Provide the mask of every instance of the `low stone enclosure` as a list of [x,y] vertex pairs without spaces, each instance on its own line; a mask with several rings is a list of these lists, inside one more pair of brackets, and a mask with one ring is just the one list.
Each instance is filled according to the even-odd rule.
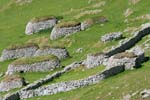
[[[100,65],[102,64],[106,65],[106,69],[102,72],[95,74],[97,75],[90,76],[87,78],[82,79],[58,83],[44,86],[41,85],[44,84],[49,81],[53,80],[54,76],[56,77],[59,76],[67,71],[71,69],[71,67],[65,67],[67,68],[59,72],[54,73],[54,75],[48,77],[48,76],[44,79],[42,79],[32,84],[27,86],[27,87],[9,95],[5,96],[4,100],[12,100],[12,98],[15,100],[17,100],[34,97],[35,96],[40,96],[56,94],[56,93],[68,91],[78,88],[87,86],[93,84],[95,84],[99,82],[104,79],[117,74],[124,71],[125,70],[136,68],[143,62],[145,61],[144,51],[139,47],[137,46],[133,48],[132,48],[140,39],[146,35],[148,35],[150,32],[150,24],[146,24],[142,26],[141,30],[134,35],[134,36],[129,39],[129,41],[126,41],[115,48],[105,53],[100,53],[93,55],[89,55],[92,56],[96,56],[92,58],[96,59],[94,60],[92,60],[94,64],[95,67]],[[76,65],[79,66],[80,64],[84,64],[87,66],[86,64],[88,64],[87,60],[84,60],[84,61]],[[116,64],[113,65],[111,60],[115,60],[112,62],[117,62],[117,66]],[[96,57],[98,56],[99,56],[98,61],[95,57]],[[94,63],[94,61],[98,62],[98,64]],[[123,48],[121,47],[126,46]],[[130,50],[127,49],[131,48]],[[93,64],[92,63],[90,63],[91,65]],[[88,67],[91,68],[93,67]],[[116,52],[115,50],[116,48]],[[90,61],[89,59],[88,61]],[[119,64],[118,62],[119,60]],[[121,61],[121,65],[120,63]],[[127,59],[129,60],[126,60]]]
[[[121,60],[118,59],[114,60],[115,57],[112,56],[115,55],[115,54],[123,52],[127,50],[132,47],[145,36],[150,34],[150,25],[148,22],[147,24],[143,24],[141,27],[140,31],[135,32],[133,37],[132,37],[128,39],[123,42],[122,42],[118,45],[112,49],[104,53],[92,54],[88,55],[86,61],[85,61],[87,68],[91,67],[90,68],[98,66],[102,64],[107,65],[109,65],[109,64],[105,64],[108,63],[107,60],[114,59],[112,60],[117,62],[113,62],[115,63],[119,63],[117,61],[119,61],[123,60],[125,63],[125,61],[129,61],[130,63],[131,58],[124,57],[124,61],[121,57]],[[142,62],[143,60],[144,59],[145,59],[144,55],[144,51],[138,47],[135,48],[131,50],[137,57],[133,57],[136,59],[131,59],[136,63],[134,64],[138,64],[135,62]],[[130,66],[131,70],[133,67],[134,66]],[[111,66],[112,62],[112,61],[110,61],[110,64]],[[131,62],[130,64],[132,65]],[[112,58],[109,58],[110,57]]]
[[50,36],[51,40],[54,40],[66,35],[68,35],[81,31],[81,23],[72,21],[68,22],[58,23],[53,29]]
[[54,55],[58,57],[60,59],[64,59],[68,57],[69,55],[68,51],[64,48],[60,47],[61,48],[57,47],[58,48],[54,47],[48,47],[40,48],[38,45],[29,43],[22,46],[23,45],[17,45],[11,46],[7,48],[4,50],[3,51],[1,56],[0,61],[3,61],[13,59],[24,57],[30,57],[34,56],[49,55],[47,54],[51,55]]
[[122,33],[123,32],[112,32],[114,33],[109,33],[101,37],[101,41],[104,42],[106,42],[114,40],[118,40],[122,38],[123,38]]
[[111,56],[118,53],[123,52],[126,50],[127,50],[132,47],[145,36],[150,34],[150,23],[147,23],[142,25],[140,30],[134,33],[134,34],[131,38],[127,39],[123,40],[125,41],[119,42],[121,43],[117,46],[106,52],[106,55]]
[[22,72],[20,73],[25,72],[44,72],[52,70],[60,67],[60,62],[58,58],[55,56],[50,55],[46,56],[41,56],[26,58],[21,58],[13,62],[8,66],[8,70],[7,70],[6,74],[10,74],[9,75],[16,73],[14,72]]
[[20,46],[16,45],[13,45],[9,47],[4,50],[3,50],[0,60],[3,61],[13,59],[24,57],[29,57],[33,56],[39,47],[37,45],[33,44],[26,44],[24,45],[18,45]]
[[52,16],[44,16],[42,17],[34,18],[30,21],[27,23],[25,32],[27,35],[31,35],[31,34],[39,32],[43,30],[49,29],[55,26],[57,22],[58,21],[56,17]]
[[90,18],[82,22],[83,23],[73,21],[65,22],[61,22],[56,25],[53,29],[50,36],[51,40],[55,40],[61,37],[68,35],[73,34],[82,30],[84,30],[93,25],[94,24],[98,24],[103,23],[108,21],[106,17],[101,16],[99,17]]
[[0,92],[3,92],[8,91],[12,89],[19,88],[25,85],[25,80],[21,77],[18,75],[10,75],[12,76],[7,75],[6,76],[5,75],[3,79],[0,83]]

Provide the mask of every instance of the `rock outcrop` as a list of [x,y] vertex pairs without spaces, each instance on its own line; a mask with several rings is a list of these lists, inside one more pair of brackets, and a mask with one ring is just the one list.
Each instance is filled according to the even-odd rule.
[[[8,70],[7,70],[6,74],[12,74],[16,72],[22,72],[20,73],[25,72],[46,72],[57,68],[60,67],[60,61],[56,58],[52,58],[41,56],[43,57],[39,57],[23,58],[19,59],[15,61],[8,66]],[[33,61],[34,60],[36,61]]]
[[123,36],[122,37],[122,32],[112,32],[114,33],[110,33],[105,35],[101,37],[101,41],[104,42],[115,40],[121,39]]
[[17,75],[12,75],[8,76],[5,76],[3,80],[1,81],[0,86],[0,92],[3,92],[8,91],[12,89],[19,88],[25,85],[25,83],[24,79]]
[[27,45],[20,46],[16,46],[3,50],[0,60],[1,61],[3,61],[13,59],[24,57],[29,57],[33,56],[36,51],[39,47],[37,45],[33,44],[25,44]]
[[31,34],[39,32],[43,30],[49,29],[55,26],[57,22],[57,18],[53,16],[47,16],[45,17],[41,17],[32,19],[29,23],[28,21],[28,25],[27,23],[26,28],[25,32],[27,35],[31,35]]
[[45,48],[39,49],[35,52],[34,56],[37,56],[48,55],[48,54],[57,56],[59,59],[65,59],[65,58],[69,57],[69,55],[68,51],[64,48],[50,48],[49,47]]
[[77,22],[67,22],[63,23],[60,23],[55,26],[52,31],[50,36],[51,40],[54,40],[64,36],[68,35],[81,31],[81,24]]

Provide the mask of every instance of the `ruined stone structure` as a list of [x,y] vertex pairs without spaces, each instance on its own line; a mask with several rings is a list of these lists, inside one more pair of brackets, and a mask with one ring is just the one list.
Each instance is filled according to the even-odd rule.
[[31,35],[31,34],[39,32],[43,30],[49,29],[55,26],[57,22],[57,19],[54,17],[42,17],[44,18],[40,17],[42,18],[36,18],[32,20],[29,22],[28,23],[26,26],[26,28],[25,32],[27,35]]
[[54,40],[60,38],[60,37],[68,35],[81,31],[81,24],[80,23],[76,23],[78,24],[67,26],[63,26],[61,27],[55,26],[52,31],[50,36],[51,40]]

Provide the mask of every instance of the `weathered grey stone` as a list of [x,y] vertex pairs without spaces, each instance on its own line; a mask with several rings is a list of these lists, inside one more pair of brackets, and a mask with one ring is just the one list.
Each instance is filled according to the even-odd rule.
[[145,36],[149,34],[150,32],[150,23],[146,23],[148,24],[143,24],[141,27],[140,31],[135,32],[133,37],[132,37],[128,39],[127,39],[119,44],[119,45],[114,48],[113,48],[105,53],[109,56],[111,56],[118,53],[123,52],[126,50],[127,50],[133,46]]
[[150,98],[150,89],[146,89],[142,91],[140,92],[142,93],[140,93],[143,99],[145,99]]
[[39,32],[43,30],[49,29],[55,26],[57,22],[57,19],[55,18],[50,18],[52,19],[43,20],[45,21],[33,22],[32,21],[28,22],[28,23],[26,27],[25,33],[28,35],[32,35],[31,34]]
[[25,82],[23,78],[13,75],[9,76],[6,77],[5,75],[5,79],[1,81],[0,86],[0,92],[2,92],[9,91],[9,90],[22,87],[24,84],[25,86]]
[[112,32],[114,33],[110,33],[105,35],[101,37],[101,41],[104,42],[115,40],[121,39],[122,37],[122,32]]
[[96,67],[100,65],[101,65],[108,60],[108,58],[105,54],[101,53],[96,53],[98,54],[91,54],[87,56],[86,65],[87,68],[91,68]]
[[7,50],[8,49],[3,50],[0,60],[1,61],[3,61],[13,59],[24,57],[29,57],[33,56],[36,51],[38,48],[39,47],[34,46],[33,47],[19,48],[20,49]]
[[57,56],[59,59],[64,59],[68,57],[69,57],[69,53],[68,53],[67,49],[63,48],[47,48],[43,49],[39,49],[35,52],[34,56],[38,56],[47,55],[49,54]]
[[81,26],[79,23],[79,25],[68,27],[54,27],[52,31],[50,36],[51,40],[54,40],[60,38],[60,37],[68,35],[73,34],[77,32],[81,31]]
[[87,78],[82,79],[78,80],[63,82],[49,85],[41,87],[38,88],[34,90],[24,91],[20,91],[19,94],[21,99],[30,98],[35,96],[39,96],[50,95],[55,94],[61,92],[69,91],[74,89],[84,87],[89,85],[98,83],[99,82],[104,79],[116,74],[120,73],[120,72],[124,71],[124,67],[122,66],[116,66],[118,67],[113,67],[104,71],[101,73],[95,74],[97,75],[90,76]]
[[60,67],[60,62],[57,58],[57,60],[52,60],[39,62],[30,64],[25,64],[19,65],[11,64],[8,66],[8,70],[7,70],[6,74],[12,74],[16,72],[44,72],[52,70],[56,68]]
[[127,51],[123,53],[117,54],[110,57],[106,65],[107,65],[107,67],[117,66],[122,65],[124,65],[126,70],[131,70],[140,66],[141,63],[145,61],[145,57],[144,52],[140,47],[136,47],[132,48],[132,49]]

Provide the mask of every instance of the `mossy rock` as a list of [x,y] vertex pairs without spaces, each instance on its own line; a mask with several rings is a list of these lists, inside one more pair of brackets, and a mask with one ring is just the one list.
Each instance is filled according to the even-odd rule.
[[81,24],[80,22],[74,21],[69,21],[67,22],[61,22],[56,25],[57,29],[58,28],[71,27],[77,26]]
[[56,56],[52,55],[48,55],[46,56],[38,56],[27,58],[22,58],[18,59],[11,63],[13,65],[18,65],[31,64],[41,62],[53,60],[58,60],[58,58]]
[[6,50],[13,50],[20,49],[24,48],[35,47],[39,48],[37,44],[33,43],[25,43],[23,44],[14,44],[7,47]]
[[127,58],[134,58],[138,56],[131,52],[122,52],[124,53],[119,53],[115,55],[114,56],[115,59],[121,59],[126,57]]
[[57,19],[56,18],[55,16],[42,16],[40,17],[36,17],[30,20],[32,21],[29,22],[35,23],[42,22],[40,21],[45,21],[53,19]]

